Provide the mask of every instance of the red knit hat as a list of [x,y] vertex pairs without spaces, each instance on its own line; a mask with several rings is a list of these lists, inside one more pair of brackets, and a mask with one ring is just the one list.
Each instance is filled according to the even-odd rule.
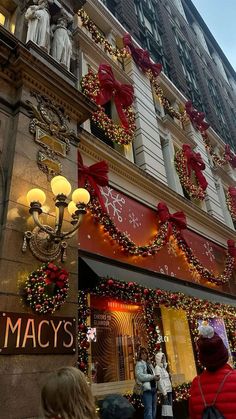
[[228,350],[224,344],[223,341],[217,333],[215,333],[213,327],[206,325],[208,326],[202,326],[199,328],[200,336],[197,342],[199,353],[199,357],[201,364],[209,370],[216,370],[223,366],[228,360],[229,355]]

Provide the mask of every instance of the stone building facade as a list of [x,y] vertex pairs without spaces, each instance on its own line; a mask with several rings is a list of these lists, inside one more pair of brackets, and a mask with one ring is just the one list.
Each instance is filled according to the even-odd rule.
[[[229,163],[220,168],[213,163],[200,134],[188,120],[184,125],[167,113],[158,97],[154,94],[148,78],[140,71],[131,58],[119,59],[105,50],[82,23],[78,11],[82,7],[108,42],[114,47],[122,48],[121,39],[127,30],[143,47],[146,39],[153,58],[162,60],[163,71],[158,78],[159,85],[173,107],[179,110],[189,98],[199,110],[203,109],[212,127],[208,129],[210,141],[219,155],[223,155],[225,141],[234,147],[236,133],[230,113],[235,104],[235,73],[190,1],[161,2],[137,2],[153,7],[156,14],[155,30],[162,29],[160,44],[153,42],[145,24],[140,28],[140,16],[133,0],[104,2],[98,0],[46,2],[51,26],[56,24],[59,16],[66,16],[71,34],[72,50],[69,68],[31,40],[26,44],[27,26],[24,16],[29,7],[34,6],[32,1],[9,0],[0,2],[0,141],[1,193],[0,216],[1,222],[0,241],[0,310],[2,318],[7,313],[32,316],[32,312],[22,301],[20,290],[22,281],[42,263],[28,250],[22,254],[23,233],[34,228],[26,199],[27,191],[33,187],[41,188],[47,195],[47,207],[41,217],[46,225],[53,226],[55,222],[55,207],[49,179],[52,173],[65,175],[74,189],[78,183],[77,151],[79,150],[84,163],[89,166],[103,160],[108,163],[110,193],[123,195],[123,200],[132,202],[133,208],[143,205],[146,211],[154,211],[158,201],[165,201],[171,212],[183,210],[187,218],[189,232],[197,237],[205,250],[204,257],[212,260],[213,268],[220,271],[227,240],[235,238],[234,224],[227,207],[226,198],[228,187],[233,186],[236,178],[235,171]],[[116,249],[96,226],[97,242],[89,243],[94,225],[88,217],[81,228],[81,233],[69,241],[65,266],[69,273],[70,289],[67,301],[59,311],[50,316],[42,317],[46,321],[59,318],[74,318],[77,325],[77,294],[80,284],[87,281],[87,271],[83,269],[83,257],[98,269],[104,270],[104,276],[112,275],[111,265],[125,271],[125,281],[138,280],[145,286],[183,292],[184,294],[235,306],[236,286],[234,272],[228,285],[223,286],[211,285],[203,278],[187,278],[189,268],[181,267],[186,276],[178,276],[173,267],[165,265],[155,258],[152,266],[139,257],[135,260],[120,254],[114,257]],[[50,371],[64,365],[76,365],[80,351],[75,333],[75,353],[35,353],[16,350],[9,354],[0,347],[1,389],[0,395],[1,419],[21,419],[40,417],[40,388]],[[111,141],[90,119],[98,107],[81,92],[80,81],[92,68],[96,73],[101,62],[110,65],[117,81],[134,86],[134,106],[136,129],[133,144],[121,145]],[[186,143],[201,155],[206,167],[204,174],[208,183],[205,201],[195,201],[185,194],[174,165],[174,155]],[[129,391],[133,380],[93,384],[94,394],[100,397],[110,391],[113,385],[121,392]],[[184,41],[184,46],[190,50],[193,79],[187,79],[175,36]],[[204,74],[209,68],[220,97],[221,111],[213,101]],[[40,132],[32,132],[32,123],[35,119],[45,125],[38,125],[50,139],[50,144],[43,142]],[[136,216],[127,205],[127,223],[134,234]],[[109,110],[111,119],[118,120],[113,102]],[[226,120],[219,127],[216,107]],[[70,216],[66,213],[64,229],[70,228]],[[117,221],[121,230],[126,229],[121,216]],[[217,55],[214,63],[209,54],[208,48]],[[189,18],[195,26],[195,36],[189,22]],[[225,124],[230,133],[229,137],[224,133]],[[18,329],[11,323],[12,335]],[[58,143],[64,151],[57,154]],[[30,342],[31,329],[26,336]],[[78,267],[78,248],[81,271]],[[174,19],[176,32],[172,31]]]

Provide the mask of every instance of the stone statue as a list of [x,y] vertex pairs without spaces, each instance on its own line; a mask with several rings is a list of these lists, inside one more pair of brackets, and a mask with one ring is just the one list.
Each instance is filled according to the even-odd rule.
[[63,65],[70,71],[70,63],[72,52],[72,35],[71,31],[67,27],[70,19],[66,16],[62,16],[57,20],[57,24],[52,26],[51,30],[53,35],[53,39],[52,44],[51,53],[54,59],[61,63]]
[[49,54],[50,48],[50,17],[49,10],[48,1],[44,0],[34,0],[35,5],[30,6],[27,10],[25,14],[25,18],[28,22],[28,26],[27,37],[26,42],[31,41],[30,40],[46,50]]

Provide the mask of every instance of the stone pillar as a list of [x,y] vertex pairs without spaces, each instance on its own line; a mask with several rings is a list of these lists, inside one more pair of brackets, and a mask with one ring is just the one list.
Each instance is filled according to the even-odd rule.
[[126,60],[126,73],[133,79],[134,84],[136,119],[136,137],[133,145],[136,164],[157,179],[166,184],[167,184],[166,174],[162,152],[160,136],[158,130],[157,121],[152,91],[150,83],[147,77],[142,73],[139,70],[131,59]]
[[175,151],[174,148],[172,139],[170,133],[168,133],[168,138],[162,140],[162,148],[165,165],[168,184],[168,186],[176,192],[183,196],[183,190],[179,180],[179,177],[175,169],[174,162]]

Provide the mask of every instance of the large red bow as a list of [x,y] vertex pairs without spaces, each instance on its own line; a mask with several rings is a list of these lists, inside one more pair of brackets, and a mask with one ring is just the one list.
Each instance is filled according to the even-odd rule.
[[230,256],[236,258],[236,249],[234,240],[230,239],[227,242],[228,248],[228,252]]
[[173,226],[175,226],[178,230],[182,230],[187,228],[187,224],[186,217],[183,211],[179,211],[173,214],[170,214],[169,210],[166,204],[162,202],[159,202],[157,206],[158,215],[161,223],[169,222],[168,223],[168,229],[167,233],[166,240],[168,240],[173,231]]
[[157,77],[160,73],[162,69],[162,65],[159,63],[152,63],[150,57],[149,53],[148,51],[141,48],[135,47],[132,41],[131,35],[128,33],[123,36],[123,42],[126,47],[128,47],[131,53],[133,59],[137,65],[144,73],[148,71],[150,69],[154,77]]
[[126,84],[122,84],[114,78],[112,69],[109,65],[105,64],[100,64],[98,71],[98,76],[100,84],[100,90],[96,98],[97,104],[102,105],[106,104],[108,102],[113,98],[116,106],[117,112],[122,124],[125,128],[129,128],[129,124],[123,109],[129,107],[133,103],[134,97],[134,91],[133,86]]
[[188,171],[188,175],[191,176],[192,169],[194,171],[197,179],[198,183],[204,191],[205,191],[208,185],[208,183],[205,177],[202,172],[205,168],[205,164],[202,159],[200,153],[195,153],[188,144],[183,144],[182,148],[184,155],[186,159]]
[[57,266],[52,263],[49,263],[47,268],[46,273],[47,277],[46,277],[45,281],[47,285],[55,284],[60,289],[65,287],[65,282],[67,281],[68,277],[68,273],[66,270],[58,268]]
[[99,201],[103,211],[107,211],[106,210],[101,194],[99,186],[107,186],[109,181],[108,178],[108,165],[106,161],[101,161],[90,166],[85,166],[83,163],[82,156],[78,150],[78,167],[79,185],[84,186],[87,180],[93,189]]
[[233,168],[236,168],[236,156],[231,150],[229,145],[227,143],[225,146],[225,159],[230,163]]
[[185,110],[191,121],[195,127],[197,129],[202,133],[203,133],[208,129],[210,125],[205,121],[204,122],[205,115],[206,114],[202,112],[198,112],[193,106],[191,101],[187,101],[185,105]]

